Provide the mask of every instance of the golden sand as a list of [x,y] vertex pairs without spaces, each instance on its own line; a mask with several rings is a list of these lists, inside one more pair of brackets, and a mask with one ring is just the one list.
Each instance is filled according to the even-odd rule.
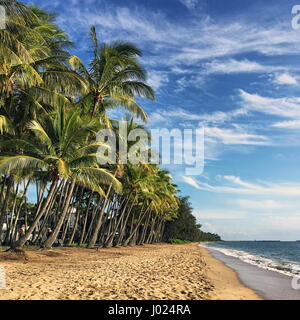
[[22,256],[12,253],[0,252],[0,266],[5,267],[7,287],[5,290],[0,290],[0,300],[124,300],[210,300],[214,299],[229,300],[255,300],[259,298],[254,292],[241,284],[235,272],[228,268],[221,262],[212,257],[207,251],[196,244],[184,245],[175,245],[161,244],[159,245],[148,245],[140,247],[132,247],[94,250],[70,248],[55,249],[50,251],[26,251],[26,259]]

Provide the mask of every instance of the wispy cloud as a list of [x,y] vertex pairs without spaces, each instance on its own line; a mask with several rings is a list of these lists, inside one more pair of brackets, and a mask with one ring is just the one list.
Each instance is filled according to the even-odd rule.
[[227,112],[219,111],[214,112],[210,113],[205,113],[201,114],[189,111],[189,109],[177,108],[172,108],[174,109],[169,109],[156,111],[151,114],[151,119],[154,122],[165,118],[166,117],[171,120],[178,122],[178,120],[185,121],[199,121],[205,124],[206,123],[210,124],[217,123],[223,123],[227,121],[230,121],[235,118],[240,116],[244,116],[248,114],[248,110],[244,108],[235,109]]
[[197,4],[198,4],[198,0],[179,0],[180,2],[181,3],[189,9],[193,9],[196,8]]
[[300,129],[300,120],[293,120],[291,121],[285,121],[276,123],[271,126],[275,128],[292,129]]
[[169,80],[169,79],[168,75],[164,72],[160,71],[151,71],[147,74],[149,74],[148,83],[153,89],[157,90],[164,86],[168,84]]
[[254,111],[262,113],[281,117],[286,118],[300,118],[300,98],[296,97],[278,98],[264,97],[258,94],[252,94],[247,92],[243,90],[240,90],[240,97],[242,100],[241,104],[250,111],[254,112]]
[[277,183],[277,184],[266,182],[255,183],[244,181],[239,177],[233,176],[218,176],[217,179],[218,185],[213,185],[206,183],[198,182],[195,178],[183,176],[183,181],[188,184],[199,190],[217,193],[241,194],[254,195],[264,195],[285,196],[294,197],[300,195],[300,183]]
[[224,220],[230,219],[228,220],[237,219],[243,219],[247,216],[247,212],[224,209],[205,209],[201,210],[194,210],[193,213],[196,217],[197,218],[201,221],[204,219],[214,219],[212,220],[219,219]]
[[205,130],[205,137],[207,142],[212,143],[221,143],[227,145],[255,145],[257,146],[270,145],[271,143],[267,137],[261,135],[251,134],[246,132],[241,128],[228,128],[210,127],[206,127]]
[[254,73],[267,72],[278,68],[279,67],[265,66],[254,61],[250,61],[246,59],[242,60],[228,59],[230,60],[214,60],[210,62],[204,64],[205,72],[208,74],[213,74],[222,73],[226,74],[237,73]]
[[279,74],[278,73],[274,79],[274,83],[276,84],[283,85],[298,85],[298,81],[297,78],[287,72],[284,73]]
[[274,200],[260,200],[262,201],[256,200],[243,199],[239,199],[234,202],[238,205],[238,206],[245,209],[264,210],[277,210],[289,208],[290,206],[289,204]]
[[[171,20],[160,10],[147,10],[143,5],[117,6],[102,1],[100,6],[90,5],[82,7],[72,5],[68,6],[68,14],[59,16],[58,21],[62,26],[66,26],[72,31],[72,36],[84,46],[89,24],[95,24],[101,31],[102,40],[109,40],[125,38],[147,48],[152,54],[145,59],[146,63],[169,66],[169,67],[195,65],[209,59],[224,58],[231,56],[253,52],[261,53],[265,55],[278,55],[295,53],[300,51],[299,33],[287,27],[288,21],[267,22],[263,24],[259,24],[254,21],[250,23],[240,17],[237,23],[234,18],[230,22],[221,20],[217,21],[206,14],[198,15],[189,19],[178,19],[176,23]],[[251,70],[259,70],[263,68],[257,63],[245,60],[238,64],[244,71]],[[196,7],[198,1],[194,0],[180,0],[188,8]],[[232,59],[231,66],[237,63]],[[211,66],[216,68],[217,64]]]

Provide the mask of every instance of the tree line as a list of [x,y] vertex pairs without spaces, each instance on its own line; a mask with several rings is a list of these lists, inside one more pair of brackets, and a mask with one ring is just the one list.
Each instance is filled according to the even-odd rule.
[[188,197],[180,197],[179,200],[179,206],[176,219],[166,222],[166,225],[164,234],[163,239],[168,242],[172,242],[173,240],[177,240],[193,242],[200,242],[219,241],[223,241],[219,235],[205,232],[201,230],[202,225],[198,224],[196,219],[193,213],[193,208],[192,208]]
[[[6,28],[0,31],[0,244],[8,246],[13,250],[28,244],[49,248],[55,245],[83,245],[89,248],[150,244],[163,241],[170,221],[178,221],[182,200],[178,198],[178,190],[169,173],[152,164],[124,165],[118,161],[114,164],[100,165],[97,156],[97,150],[103,143],[96,140],[98,130],[109,129],[118,133],[119,122],[109,118],[108,110],[121,107],[132,115],[126,118],[129,130],[145,127],[134,119],[146,122],[149,116],[138,103],[137,98],[155,100],[155,93],[147,83],[147,73],[139,62],[142,52],[132,43],[120,41],[109,44],[100,43],[94,25],[90,31],[90,40],[93,50],[90,62],[86,65],[69,51],[73,45],[66,33],[55,24],[55,14],[11,0],[0,0],[0,5],[6,9]],[[199,241],[196,235],[193,240]]]

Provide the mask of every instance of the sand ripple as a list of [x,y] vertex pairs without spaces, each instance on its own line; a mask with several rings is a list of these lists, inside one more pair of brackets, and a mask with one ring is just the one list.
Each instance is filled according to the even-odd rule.
[[197,245],[191,245],[149,245],[141,247],[135,247],[95,250],[65,248],[48,251],[26,251],[26,258],[13,256],[15,254],[0,253],[0,266],[6,267],[7,281],[7,290],[0,290],[0,299],[21,300],[46,300],[50,299],[69,300],[86,300],[90,299],[109,300],[158,300],[195,300],[208,299],[213,286],[206,276],[206,264]]

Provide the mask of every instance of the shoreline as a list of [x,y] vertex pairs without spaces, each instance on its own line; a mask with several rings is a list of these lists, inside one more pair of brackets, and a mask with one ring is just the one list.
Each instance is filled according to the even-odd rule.
[[0,300],[258,300],[262,299],[254,292],[241,283],[236,273],[222,262],[211,255],[207,249],[194,243],[185,245],[176,245],[164,244],[96,250],[73,248],[63,248],[46,251],[26,250],[26,260],[21,256],[11,253],[0,252],[0,266],[5,267],[7,287],[5,290],[0,290]]
[[211,300],[264,300],[258,293],[247,286],[241,281],[237,272],[233,269],[228,266],[221,260],[216,257],[205,247],[199,245],[202,254],[208,266],[207,274],[209,278],[213,284],[215,288],[211,295]]
[[216,250],[212,247],[205,247],[212,256],[216,259],[220,260],[226,266],[232,269],[236,274],[241,283],[255,292],[264,300],[300,300],[300,290],[294,290],[292,287],[292,277],[275,271],[263,269],[258,266],[251,264],[245,262],[235,257],[227,255],[221,252]]

